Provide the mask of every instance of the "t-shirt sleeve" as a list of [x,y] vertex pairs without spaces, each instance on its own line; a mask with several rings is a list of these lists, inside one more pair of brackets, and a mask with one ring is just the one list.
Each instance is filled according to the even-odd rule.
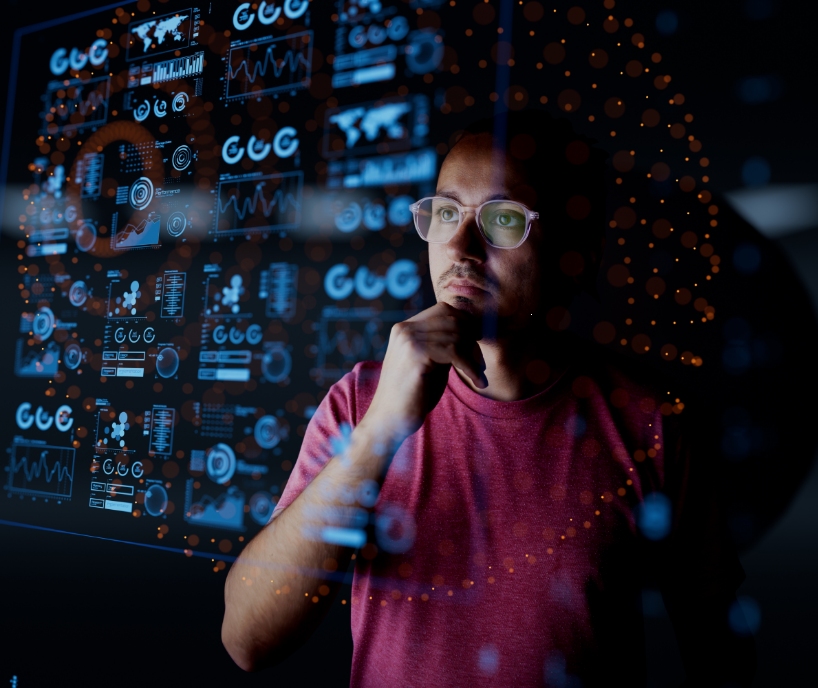
[[355,404],[355,384],[360,364],[331,387],[318,406],[307,426],[296,463],[271,517],[271,521],[277,517],[281,511],[291,504],[339,450],[343,442],[348,441],[352,429],[358,422]]
[[725,488],[721,469],[721,457],[716,445],[717,439],[711,425],[702,416],[692,413],[678,423],[670,433],[674,443],[673,460],[666,468],[665,492],[671,501],[671,529],[668,537],[663,543],[659,574],[664,587],[713,594],[735,592],[746,576],[728,530],[724,505]]

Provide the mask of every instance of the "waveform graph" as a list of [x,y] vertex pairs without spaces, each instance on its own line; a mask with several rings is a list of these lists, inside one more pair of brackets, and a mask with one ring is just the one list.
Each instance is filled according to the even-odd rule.
[[54,498],[60,500],[70,500],[72,495],[76,449],[69,447],[60,447],[17,439],[8,450],[9,460],[6,470],[7,474],[6,489],[9,493],[25,496]]
[[215,235],[242,235],[261,232],[281,231],[299,228],[301,223],[303,176],[301,170],[281,174],[257,175],[223,176],[219,183],[217,199],[218,204],[215,222]]
[[311,75],[313,35],[313,31],[305,31],[277,38],[269,37],[231,43],[227,58],[226,73],[224,79],[224,99],[228,101],[297,90],[309,87]]
[[85,80],[77,79],[50,83],[44,97],[44,106],[42,134],[52,136],[68,132],[78,132],[93,127],[99,127],[107,122],[110,91],[110,78],[106,75]]

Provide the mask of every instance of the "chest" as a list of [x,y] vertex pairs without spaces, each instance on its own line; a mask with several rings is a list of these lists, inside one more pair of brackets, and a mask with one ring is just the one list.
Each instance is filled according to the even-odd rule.
[[383,575],[411,571],[411,577],[419,583],[464,586],[471,581],[514,576],[521,582],[558,569],[572,571],[580,580],[591,580],[627,559],[636,539],[634,512],[641,490],[638,474],[629,457],[629,441],[609,421],[570,403],[536,420],[506,420],[474,416],[434,417],[400,449],[391,466],[380,496],[379,546],[390,555],[378,559]]

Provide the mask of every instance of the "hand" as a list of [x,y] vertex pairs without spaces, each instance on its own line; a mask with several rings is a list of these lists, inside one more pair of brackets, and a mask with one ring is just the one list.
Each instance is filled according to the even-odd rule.
[[376,394],[365,417],[373,431],[387,435],[384,439],[396,439],[400,441],[420,428],[427,414],[436,406],[445,390],[451,365],[453,365],[472,380],[476,387],[485,388],[489,384],[484,374],[485,363],[477,340],[482,337],[480,317],[441,302],[404,321],[396,324],[392,328]]

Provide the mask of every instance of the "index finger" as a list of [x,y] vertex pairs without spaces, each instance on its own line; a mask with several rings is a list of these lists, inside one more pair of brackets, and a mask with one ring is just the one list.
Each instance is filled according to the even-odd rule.
[[482,335],[482,329],[480,326],[480,318],[472,313],[455,307],[443,301],[440,302],[406,319],[406,322],[416,322],[437,316],[446,315],[454,317],[463,329],[464,334],[473,337],[475,341],[479,340]]

